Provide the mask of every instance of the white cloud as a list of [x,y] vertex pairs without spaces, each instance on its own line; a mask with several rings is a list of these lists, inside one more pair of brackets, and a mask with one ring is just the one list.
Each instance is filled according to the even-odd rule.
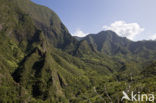
[[77,29],[75,33],[71,34],[74,36],[83,37],[87,35],[88,35],[88,33],[84,33],[82,30],[78,29]]
[[156,34],[155,34],[151,36],[150,39],[151,40],[156,40]]
[[111,30],[117,33],[119,36],[126,37],[129,39],[133,40],[135,36],[143,32],[144,30],[144,28],[141,28],[139,24],[137,23],[127,23],[124,21],[115,21],[115,22],[110,25],[111,26],[106,26],[106,25],[102,27],[106,30]]

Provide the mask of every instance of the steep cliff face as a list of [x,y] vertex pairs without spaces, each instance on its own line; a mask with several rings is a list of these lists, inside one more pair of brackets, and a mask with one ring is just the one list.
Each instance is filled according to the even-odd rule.
[[[82,70],[79,70],[77,66],[67,61],[60,56],[63,52],[54,48],[59,48],[59,49],[72,51],[73,45],[77,42],[69,33],[63,24],[58,17],[54,12],[47,8],[33,3],[29,0],[1,0],[0,3],[0,58],[1,56],[0,63],[0,89],[4,92],[1,92],[0,97],[0,102],[4,103],[7,102],[33,102],[38,101],[38,99],[42,102],[52,102],[50,101],[56,102],[60,101],[69,102],[69,98],[65,95],[74,95],[70,97],[74,97],[75,93],[71,89],[69,94],[67,91],[73,85],[77,84],[80,75],[86,77],[86,79],[80,80],[79,83],[80,83],[87,79],[87,78],[84,74]],[[67,58],[69,54],[65,53]],[[74,89],[78,92],[78,88]]]
[[5,31],[7,31],[14,36],[17,40],[21,42],[24,38],[26,40],[35,39],[32,37],[36,35],[34,34],[38,34],[39,31],[42,31],[45,37],[47,42],[49,42],[53,46],[58,48],[63,49],[70,47],[73,48],[73,46],[76,42],[76,41],[70,34],[64,25],[60,20],[58,16],[51,10],[46,7],[35,4],[29,0],[6,0],[8,1],[1,0],[1,22],[1,30],[3,26],[3,30],[8,29]]
[[37,5],[32,2],[29,0],[24,0],[26,1],[20,0],[16,0],[16,5],[17,3],[20,9],[21,9],[27,14],[31,17],[34,22],[35,26],[39,29],[43,31],[46,37],[48,42],[53,43],[51,44],[58,48],[63,49],[65,49],[69,47],[71,48],[75,47],[72,45],[75,45],[76,41],[70,34],[66,28],[57,15],[57,14],[48,8],[43,6]]

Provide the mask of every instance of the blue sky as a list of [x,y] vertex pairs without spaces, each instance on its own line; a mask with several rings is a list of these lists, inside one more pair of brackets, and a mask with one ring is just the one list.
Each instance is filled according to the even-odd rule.
[[39,4],[44,5],[56,12],[62,21],[66,26],[72,35],[83,36],[89,33],[97,33],[103,30],[113,30],[119,34],[120,36],[124,36],[128,38],[133,40],[152,39],[156,39],[156,0],[31,0]]

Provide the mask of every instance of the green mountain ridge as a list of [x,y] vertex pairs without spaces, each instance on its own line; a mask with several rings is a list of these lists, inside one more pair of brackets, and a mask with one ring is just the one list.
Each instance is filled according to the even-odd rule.
[[[140,89],[140,85],[143,85],[140,92],[146,92],[151,91],[155,92],[155,75],[153,71],[155,70],[155,54],[156,50],[154,41],[147,41],[134,42],[118,36],[113,31],[103,31],[96,35],[89,35],[81,40],[79,41],[72,37],[57,15],[51,10],[46,7],[36,4],[28,0],[0,0],[0,76],[0,103],[88,103],[117,102],[122,102],[118,100],[123,96],[121,94],[123,90],[127,90],[128,85],[132,85],[131,90],[136,89],[134,90]],[[148,80],[153,81],[151,84]],[[132,76],[134,80],[130,80]]]
[[[154,41],[139,41],[135,42],[127,39],[128,38],[123,37],[119,37],[115,32],[111,31],[107,30],[109,31],[103,31],[97,34],[90,34],[80,40],[82,41],[86,41],[92,46],[89,48],[94,47],[95,50],[101,52],[101,53],[105,53],[109,55],[116,55],[120,53],[123,55],[125,55],[131,53],[133,55],[137,55],[141,52],[146,53],[146,55],[152,53],[148,53],[146,52],[151,52],[155,53],[156,48],[155,47],[156,42]],[[147,55],[146,57],[148,57]]]

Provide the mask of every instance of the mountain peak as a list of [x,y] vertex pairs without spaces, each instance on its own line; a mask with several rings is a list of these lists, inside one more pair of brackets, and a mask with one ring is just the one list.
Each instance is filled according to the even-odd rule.
[[108,31],[102,31],[97,34],[90,34],[82,39],[83,40],[87,41],[90,46],[96,48],[96,52],[97,51],[108,54],[115,54],[120,52],[125,53],[128,51],[125,49],[123,49],[121,48],[126,46],[131,42],[133,42],[127,39],[128,38],[118,36],[116,33],[110,30],[106,30]]
[[98,34],[111,33],[115,35],[117,35],[114,31],[110,30],[104,30],[106,31],[102,31],[98,33]]
[[111,37],[118,38],[126,39],[129,40],[125,37],[122,37],[120,36],[115,32],[111,30],[105,30],[107,31],[102,31],[95,35],[104,35],[108,37],[110,37],[113,38]]

